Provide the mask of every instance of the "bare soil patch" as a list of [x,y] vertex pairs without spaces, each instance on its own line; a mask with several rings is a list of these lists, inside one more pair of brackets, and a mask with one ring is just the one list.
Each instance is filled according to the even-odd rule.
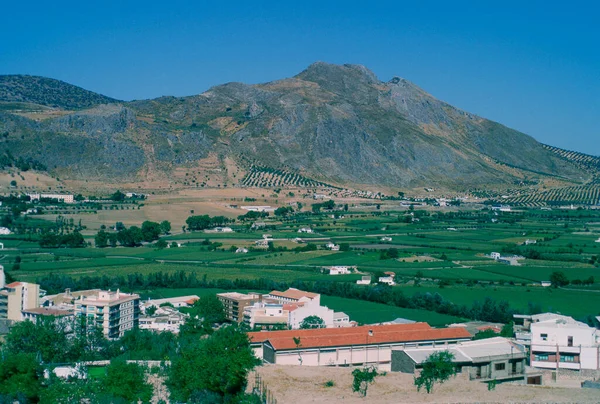
[[[531,403],[596,403],[600,401],[600,397],[597,390],[590,389],[520,385],[512,384],[500,384],[492,391],[487,391],[487,384],[466,380],[460,375],[442,385],[435,385],[432,394],[416,391],[412,375],[394,372],[389,372],[384,376],[377,377],[374,384],[369,387],[367,397],[363,398],[357,393],[352,392],[352,368],[313,367],[266,365],[258,368],[258,372],[278,402],[299,404],[306,403],[342,402],[347,404],[356,403],[501,403],[508,402]],[[336,384],[332,387],[325,387],[324,383],[331,380]]]

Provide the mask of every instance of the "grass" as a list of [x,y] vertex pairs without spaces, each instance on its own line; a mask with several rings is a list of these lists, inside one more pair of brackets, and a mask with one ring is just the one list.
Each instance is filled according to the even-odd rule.
[[342,311],[349,315],[350,319],[358,322],[362,324],[370,324],[391,321],[397,318],[404,318],[416,321],[426,322],[433,326],[443,326],[447,324],[464,321],[463,319],[456,317],[424,310],[403,308],[377,303],[338,297],[321,295],[321,304],[330,308],[336,311]]
[[448,300],[456,304],[471,305],[473,301],[484,301],[486,297],[499,301],[503,300],[509,302],[511,307],[524,312],[528,309],[529,304],[539,305],[542,311],[556,311],[562,314],[580,318],[590,314],[600,315],[600,293],[591,291],[569,290],[537,287],[485,286],[476,286],[472,287],[462,286],[454,286],[442,288],[431,286],[416,287],[412,286],[399,286],[406,295],[412,296],[417,293],[437,293]]

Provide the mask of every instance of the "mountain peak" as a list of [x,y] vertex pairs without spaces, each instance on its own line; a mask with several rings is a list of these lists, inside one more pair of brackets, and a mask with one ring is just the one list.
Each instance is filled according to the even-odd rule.
[[345,64],[341,65],[328,63],[326,62],[318,61],[308,66],[308,67],[295,77],[308,81],[320,82],[327,81],[334,81],[345,77],[352,78],[365,83],[375,83],[380,81],[373,72],[365,66],[356,64]]

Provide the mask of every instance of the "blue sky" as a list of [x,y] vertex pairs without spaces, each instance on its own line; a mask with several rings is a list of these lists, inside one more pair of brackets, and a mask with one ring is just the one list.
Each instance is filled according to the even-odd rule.
[[258,83],[295,75],[314,61],[364,64],[385,81],[401,75],[435,96],[456,106],[530,134],[540,141],[561,147],[600,155],[600,30],[598,26],[600,7],[597,2],[509,1],[378,1],[364,2],[342,1],[218,1],[88,1],[58,1],[16,2],[3,5],[0,15],[0,74],[31,74],[57,78],[103,94],[125,100],[200,93],[212,86],[231,81]]

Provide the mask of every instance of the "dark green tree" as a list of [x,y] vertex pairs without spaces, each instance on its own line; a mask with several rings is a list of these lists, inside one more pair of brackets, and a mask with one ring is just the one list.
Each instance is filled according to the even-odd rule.
[[13,402],[25,403],[30,402],[38,402],[40,393],[42,389],[43,375],[43,370],[35,355],[30,353],[9,353],[0,356],[0,402],[12,403]]
[[569,283],[569,281],[564,272],[560,271],[554,271],[550,276],[550,282],[552,283],[552,287],[556,288],[561,287],[567,286]]
[[325,323],[323,319],[321,317],[314,315],[305,318],[300,324],[300,329],[306,329],[323,328],[325,327]]
[[165,234],[169,234],[171,230],[171,223],[167,220],[163,220],[160,224],[160,228],[162,233]]
[[191,398],[205,394],[213,395],[224,398],[224,402],[244,393],[247,383],[248,372],[258,365],[260,361],[254,356],[247,334],[231,326],[221,328],[209,337],[205,339],[196,339],[190,344],[182,348],[180,354],[173,358],[167,381],[171,394],[171,398],[180,402],[188,402]]
[[369,385],[373,383],[378,374],[377,369],[374,366],[359,368],[352,370],[353,380],[352,388],[353,392],[360,392],[361,396],[366,397],[368,388]]
[[422,364],[422,370],[419,376],[414,378],[414,383],[417,387],[418,392],[424,386],[428,394],[432,391],[435,383],[441,384],[448,380],[452,376],[456,375],[456,368],[453,362],[454,354],[448,351],[441,351],[431,354]]

